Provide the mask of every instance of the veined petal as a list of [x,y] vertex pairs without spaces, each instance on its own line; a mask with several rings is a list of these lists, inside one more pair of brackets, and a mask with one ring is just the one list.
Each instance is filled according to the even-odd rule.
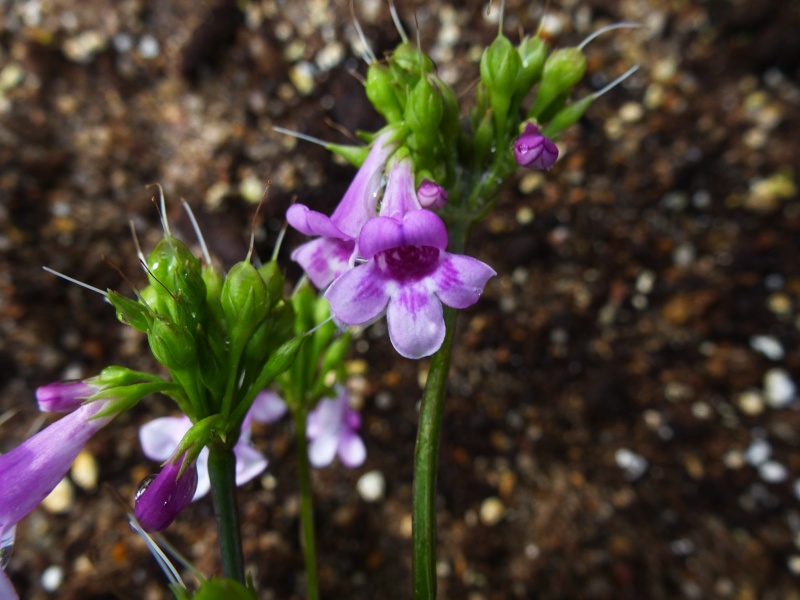
[[354,239],[357,238],[364,223],[377,215],[377,208],[378,194],[380,190],[382,174],[387,160],[396,147],[396,143],[387,143],[394,132],[388,131],[376,138],[366,159],[355,176],[339,204],[331,216],[331,221],[342,231]]
[[291,258],[300,264],[311,281],[319,289],[324,289],[334,280],[350,268],[349,260],[355,249],[355,241],[321,237],[301,245],[293,251]]
[[435,293],[443,303],[454,308],[462,309],[472,305],[479,299],[487,282],[496,272],[486,264],[474,258],[467,256],[442,253],[440,265],[432,277],[435,283]]
[[445,225],[439,216],[429,210],[421,209],[408,213],[401,221],[387,217],[378,217],[369,221],[362,229],[358,243],[360,252],[367,258],[371,258],[379,252],[401,246],[429,246],[441,249],[447,248],[448,237]]
[[416,359],[431,355],[438,350],[444,340],[445,330],[442,305],[438,298],[427,289],[423,282],[416,285],[406,286],[400,289],[389,302],[387,313],[387,322],[390,339],[397,352],[407,358]]
[[352,431],[346,430],[340,436],[338,450],[338,455],[342,463],[349,468],[354,468],[362,465],[366,458],[366,449],[362,440],[358,434]]
[[83,447],[94,434],[111,421],[113,417],[92,418],[106,405],[107,401],[95,401],[80,407],[42,430],[11,451],[0,456],[0,531],[5,531],[33,510],[60,482]]
[[236,485],[241,486],[260,474],[266,469],[268,462],[262,453],[246,442],[241,441],[234,446],[234,451],[236,458]]
[[404,158],[392,166],[389,172],[386,188],[378,215],[401,220],[408,213],[422,208],[414,187],[414,176],[410,158]]
[[387,289],[389,282],[384,279],[374,263],[372,261],[357,266],[343,274],[330,285],[324,296],[330,302],[332,314],[343,323],[350,325],[357,325],[369,322],[381,314],[386,307],[389,300]]
[[353,238],[344,233],[332,222],[330,217],[319,212],[311,210],[303,204],[294,204],[287,209],[286,217],[287,221],[293,228],[306,235],[327,237],[345,240]]
[[311,440],[308,447],[310,465],[318,468],[326,466],[332,462],[338,447],[339,441],[336,435],[332,434],[327,434]]
[[191,420],[185,416],[179,417],[161,417],[144,424],[139,431],[139,437],[143,452],[151,460],[162,462],[168,459],[173,453],[184,436],[191,426]]

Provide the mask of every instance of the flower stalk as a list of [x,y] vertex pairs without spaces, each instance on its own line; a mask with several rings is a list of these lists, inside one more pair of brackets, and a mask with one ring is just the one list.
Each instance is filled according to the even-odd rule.
[[208,463],[208,470],[214,507],[217,523],[220,553],[224,576],[245,585],[244,564],[240,524],[235,493],[236,487],[235,475],[236,471],[236,459],[233,449],[216,437],[210,445]]
[[306,436],[307,414],[303,411],[298,411],[295,415],[295,426],[296,448],[298,463],[298,474],[300,497],[301,539],[304,558],[308,600],[318,600],[318,578],[313,503],[313,498],[311,486],[308,447]]

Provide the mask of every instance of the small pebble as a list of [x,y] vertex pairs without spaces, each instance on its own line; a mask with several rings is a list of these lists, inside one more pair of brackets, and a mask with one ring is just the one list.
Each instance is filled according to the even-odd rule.
[[505,514],[505,507],[502,501],[496,497],[489,497],[482,502],[479,513],[480,520],[484,525],[493,526],[500,522]]
[[780,463],[770,460],[759,465],[758,469],[760,477],[767,483],[780,483],[786,480],[788,476],[788,471],[786,467]]
[[782,359],[784,356],[784,349],[780,342],[775,338],[771,336],[761,335],[753,336],[750,340],[750,345],[752,349],[762,354],[771,360],[777,361]]
[[774,408],[781,408],[786,406],[792,402],[796,395],[796,385],[785,370],[778,368],[768,370],[764,377],[764,392],[767,403]]
[[771,445],[765,440],[757,437],[745,451],[744,459],[747,464],[756,467],[767,461],[771,454],[772,450]]
[[617,465],[622,469],[627,480],[633,481],[641,477],[648,470],[648,461],[642,456],[626,448],[621,448],[615,452],[615,460]]
[[97,488],[98,474],[98,465],[96,459],[90,452],[83,450],[78,455],[71,468],[70,474],[72,479],[76,485],[86,491],[92,491]]
[[356,486],[358,492],[362,499],[368,502],[376,502],[384,497],[386,483],[383,474],[379,471],[370,471],[362,475],[358,480]]
[[756,416],[762,413],[765,407],[763,397],[760,391],[756,390],[746,390],[739,395],[736,400],[736,403],[741,412],[749,416]]
[[152,35],[144,35],[140,41],[137,49],[142,58],[150,60],[156,58],[160,52],[160,47],[158,42]]
[[791,555],[787,560],[787,567],[792,573],[796,575],[800,575],[800,555]]
[[57,591],[63,582],[64,576],[63,569],[55,564],[46,569],[42,574],[40,580],[42,587],[48,592],[52,593]]
[[66,477],[61,480],[47,497],[41,503],[42,507],[49,512],[54,513],[62,513],[67,511],[73,506],[74,500],[74,487],[71,481]]
[[289,77],[292,83],[301,95],[308,95],[313,91],[315,86],[314,73],[314,67],[308,62],[302,61],[290,67]]

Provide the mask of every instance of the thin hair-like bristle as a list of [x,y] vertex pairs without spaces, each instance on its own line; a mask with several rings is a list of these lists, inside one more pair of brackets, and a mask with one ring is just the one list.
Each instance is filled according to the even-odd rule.
[[97,293],[101,295],[108,300],[108,293],[100,289],[85,283],[45,266],[44,265],[43,269],[48,272],[56,276],[75,284]]
[[182,198],[182,205],[187,213],[199,242],[204,259],[207,265],[211,266],[211,258],[205,241],[194,214],[188,203]]
[[622,28],[635,28],[642,27],[642,23],[632,22],[621,22],[609,25],[608,25],[599,29],[591,34],[578,45],[578,50],[582,51],[587,44],[606,32]]

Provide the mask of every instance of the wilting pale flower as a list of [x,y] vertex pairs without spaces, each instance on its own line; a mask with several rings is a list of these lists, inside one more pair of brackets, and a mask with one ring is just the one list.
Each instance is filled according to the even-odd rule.
[[397,146],[388,140],[394,132],[389,131],[377,137],[365,161],[360,168],[341,201],[330,217],[312,210],[301,204],[292,205],[287,212],[287,220],[291,226],[306,235],[319,237],[293,250],[291,258],[300,264],[313,284],[319,289],[324,289],[337,277],[348,269],[357,252],[356,244],[362,225],[375,216],[382,175],[387,159]]
[[446,204],[448,199],[448,195],[445,189],[431,180],[423,179],[417,191],[417,196],[422,207],[435,210],[442,209]]
[[552,141],[543,135],[535,124],[529,122],[526,126],[523,132],[514,143],[513,150],[515,160],[520,166],[531,169],[538,170],[549,170],[556,162],[558,155],[558,148]]
[[40,410],[44,412],[71,412],[76,409],[89,397],[98,391],[100,388],[96,386],[90,385],[82,381],[69,381],[67,382],[56,382],[37,388],[36,393],[37,402]]
[[396,350],[406,358],[419,358],[433,354],[442,344],[445,334],[442,303],[455,308],[464,308],[476,302],[489,278],[497,273],[478,259],[446,252],[448,237],[444,223],[435,213],[421,208],[414,189],[410,162],[405,160],[397,163],[391,170],[379,216],[367,222],[362,228],[358,243],[360,253],[367,260],[337,278],[325,293],[334,316],[345,325],[366,324],[386,311],[390,339]]
[[361,426],[360,414],[349,406],[347,393],[344,387],[338,385],[336,398],[324,398],[308,416],[307,427],[307,436],[309,440],[309,462],[316,467],[323,467],[329,465],[337,454],[345,466],[352,468],[360,466],[366,458],[366,450],[363,442],[356,432]]
[[11,451],[0,456],[0,537],[37,506],[55,487],[63,478],[79,453],[94,434],[111,421],[113,417],[93,418],[107,405],[107,401],[95,401],[81,406],[36,434]]
[[[264,471],[269,463],[263,454],[250,444],[250,426],[253,421],[264,424],[278,421],[287,411],[286,404],[273,392],[266,390],[259,394],[245,417],[240,437],[234,448],[236,459],[236,485],[243,485]],[[188,416],[158,418],[147,423],[140,428],[139,436],[144,454],[150,459],[161,462],[169,459],[192,424]],[[210,489],[210,481],[208,473],[208,449],[204,447],[197,459],[198,482],[192,500],[196,500],[207,494]]]
[[184,465],[186,458],[186,454],[173,460],[169,460],[154,479],[140,488],[136,495],[134,513],[137,520],[144,530],[150,532],[165,530],[183,509],[193,500],[198,483],[198,477],[196,464]]

